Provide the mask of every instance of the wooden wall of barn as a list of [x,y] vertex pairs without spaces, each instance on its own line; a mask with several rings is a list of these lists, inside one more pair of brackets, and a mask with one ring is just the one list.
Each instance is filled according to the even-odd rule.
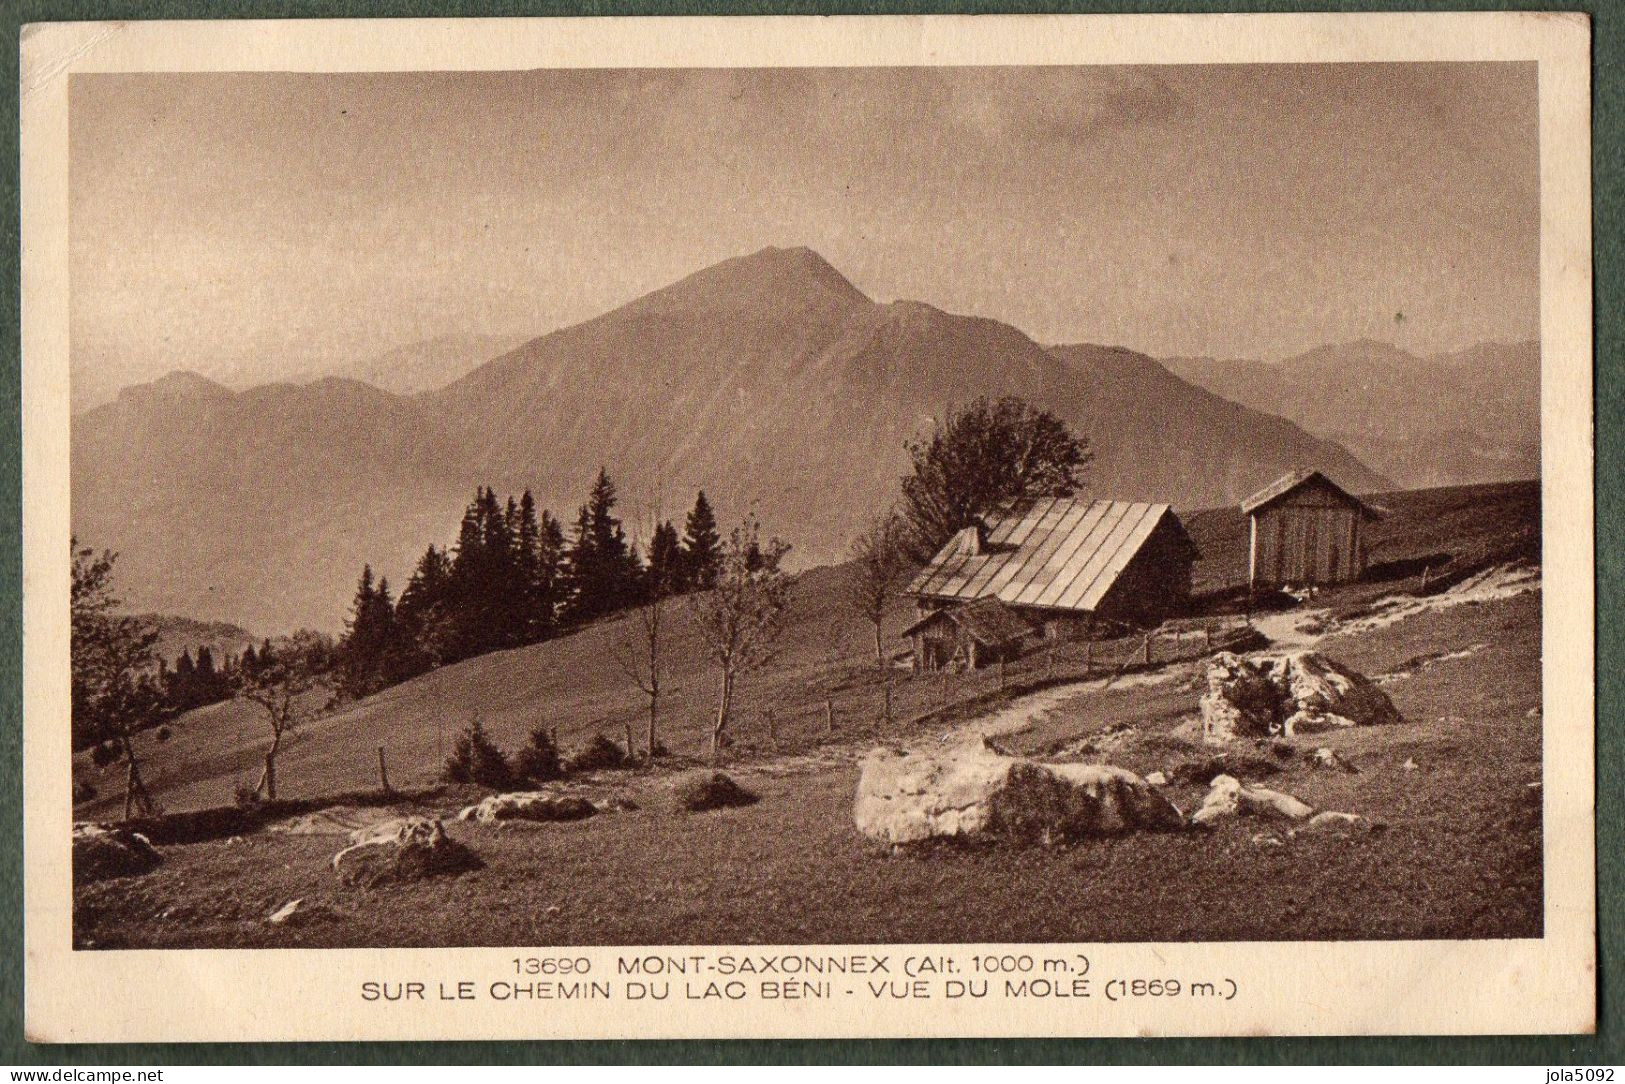
[[1189,606],[1195,552],[1188,538],[1171,517],[1165,517],[1141,549],[1135,554],[1101,602],[1096,612],[1103,618],[1149,626],[1186,612]]
[[1317,484],[1306,486],[1251,516],[1252,581],[1255,585],[1266,586],[1337,584],[1354,580],[1364,571],[1365,561],[1360,510],[1333,490]]

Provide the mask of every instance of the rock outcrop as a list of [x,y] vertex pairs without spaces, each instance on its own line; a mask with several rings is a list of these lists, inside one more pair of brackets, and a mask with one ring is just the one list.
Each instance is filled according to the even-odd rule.
[[1207,664],[1208,690],[1200,700],[1204,742],[1222,746],[1238,739],[1283,735],[1289,737],[1341,727],[1380,725],[1403,721],[1386,693],[1367,678],[1314,651],[1250,659],[1228,652],[1219,652]]
[[426,879],[433,876],[459,873],[480,867],[483,863],[471,849],[447,836],[441,820],[412,816],[356,830],[354,843],[334,856],[332,865],[346,883],[367,887]]
[[869,838],[895,844],[915,843],[934,838],[992,839],[1053,844],[1132,831],[1182,828],[1185,817],[1169,800],[1133,772],[1107,765],[1044,763],[1005,755],[973,745],[942,753],[907,754],[877,749],[864,762],[854,809],[857,829]]
[[148,872],[161,863],[161,857],[146,836],[126,828],[88,823],[74,824],[72,836],[72,865],[75,882],[86,883],[111,878],[140,875]]

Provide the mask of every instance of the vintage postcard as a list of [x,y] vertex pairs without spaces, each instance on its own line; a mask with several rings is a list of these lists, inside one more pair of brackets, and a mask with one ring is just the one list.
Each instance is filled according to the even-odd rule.
[[27,1034],[36,1040],[1424,1034],[1590,1032],[1596,1018],[1589,23],[1570,14],[207,22],[33,25],[22,36]]

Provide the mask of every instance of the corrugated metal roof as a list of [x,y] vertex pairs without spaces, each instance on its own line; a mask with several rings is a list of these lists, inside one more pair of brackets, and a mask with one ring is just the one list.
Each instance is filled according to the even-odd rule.
[[1246,499],[1241,506],[1243,513],[1250,515],[1285,496],[1308,482],[1317,479],[1324,483],[1362,511],[1367,517],[1376,518],[1376,512],[1358,498],[1344,490],[1319,470],[1300,469],[1287,473]]
[[952,599],[996,598],[1009,605],[1085,611],[1094,610],[1170,509],[1167,504],[1059,498],[1019,503],[987,519],[986,544],[974,555],[951,541],[910,584],[909,594]]
[[986,645],[996,647],[1033,634],[1035,629],[1014,611],[995,598],[983,598],[964,606],[947,608],[924,616],[902,632],[903,636],[911,635],[937,619],[952,621],[968,635]]

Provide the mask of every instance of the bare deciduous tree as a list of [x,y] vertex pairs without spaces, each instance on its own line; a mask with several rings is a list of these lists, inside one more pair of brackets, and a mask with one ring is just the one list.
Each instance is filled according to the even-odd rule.
[[267,715],[271,730],[271,742],[263,758],[263,771],[254,791],[269,800],[276,799],[276,759],[283,741],[299,723],[313,713],[310,694],[322,690],[331,691],[336,661],[335,647],[327,636],[308,630],[302,630],[271,644],[268,656],[262,653],[258,665],[241,675],[237,697],[259,705]]
[[[658,722],[661,691],[663,638],[665,609],[671,595],[670,584],[659,586],[652,582],[647,585],[647,600],[635,612],[629,622],[630,635],[615,647],[615,657],[620,668],[647,699],[647,718],[645,740],[645,755],[652,763],[659,747]],[[627,736],[628,756],[634,755],[630,727]]]
[[908,553],[908,527],[899,514],[893,510],[877,518],[854,540],[849,549],[850,573],[844,584],[846,600],[851,608],[872,624],[876,666],[884,667],[885,657],[882,636],[882,624],[887,603],[904,585],[906,577],[912,566]]
[[114,593],[112,579],[116,553],[79,547],[76,539],[71,542],[70,640],[71,684],[71,725],[75,746],[105,742],[118,751],[109,760],[122,759],[126,765],[125,820],[137,812],[150,813],[156,809],[142,778],[134,735],[159,721],[163,710],[162,696],[153,678],[158,632],[142,619],[116,614],[121,602]]
[[[643,602],[629,621],[630,635],[616,646],[614,654],[620,668],[647,699],[647,717],[644,754],[652,764],[659,748],[658,725],[663,667],[662,660],[665,613],[668,601],[682,590],[683,573],[680,548],[675,528],[661,519],[657,500],[652,503],[654,511],[649,520],[648,564],[641,585]],[[629,721],[626,736],[628,758],[635,758],[631,725]]]
[[724,547],[715,587],[691,598],[697,630],[718,667],[720,682],[718,705],[710,736],[710,756],[716,762],[731,714],[738,679],[773,660],[790,597],[791,581],[780,565],[791,547],[775,537],[762,544],[758,524],[753,516],[731,531]]

